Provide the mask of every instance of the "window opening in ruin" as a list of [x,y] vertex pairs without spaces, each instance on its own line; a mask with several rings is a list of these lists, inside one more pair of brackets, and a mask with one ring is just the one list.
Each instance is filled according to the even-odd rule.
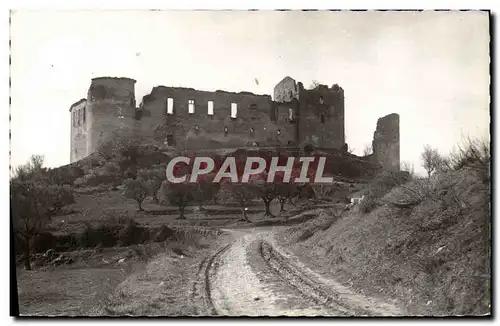
[[224,135],[227,136],[228,134],[228,128],[226,127],[224,127]]
[[277,135],[281,135],[281,131],[279,128],[277,131]]
[[169,146],[173,146],[173,135],[171,134],[167,134],[166,141],[167,145]]
[[321,95],[320,98],[319,103],[322,104],[324,103],[323,97]]
[[196,133],[198,133],[199,129],[199,125],[195,125],[195,127],[194,128]]
[[167,101],[167,114],[172,115],[173,113],[173,98],[168,98]]
[[325,123],[325,118],[324,114],[321,114],[321,118],[320,116],[321,120],[321,123]]
[[190,114],[194,114],[195,112],[195,105],[194,100],[190,99],[189,101],[188,99],[188,111]]
[[213,101],[208,101],[208,115],[214,115],[214,108]]
[[72,114],[72,124],[74,128],[75,126],[75,119],[76,121],[75,116],[75,111],[73,111]]
[[81,113],[80,110],[77,110],[77,125],[79,126],[81,122],[80,117],[81,117]]
[[235,103],[231,103],[231,117],[232,119],[236,119],[237,117],[237,104]]
[[86,107],[83,107],[83,111],[82,116],[83,123],[85,123],[86,119]]
[[294,114],[293,109],[289,108],[289,120],[294,120]]
[[250,134],[253,138],[255,131],[253,127],[252,126],[250,129]]

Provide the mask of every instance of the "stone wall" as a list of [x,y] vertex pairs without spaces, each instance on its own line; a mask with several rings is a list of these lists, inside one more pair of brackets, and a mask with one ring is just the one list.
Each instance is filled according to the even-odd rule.
[[[153,88],[150,94],[145,95],[137,108],[135,96],[135,80],[128,78],[103,77],[92,79],[86,102],[86,124],[79,129],[71,129],[71,162],[77,160],[95,151],[100,143],[116,132],[141,136],[145,143],[161,147],[171,147],[179,149],[207,149],[230,148],[250,146],[263,146],[312,145],[316,147],[341,149],[344,145],[344,99],[343,90],[337,85],[330,87],[321,85],[312,90],[305,90],[302,83],[297,83],[290,77],[284,78],[274,89],[275,101],[268,95],[257,95],[249,92],[203,91],[187,88],[159,86]],[[232,106],[236,106],[236,116],[232,117]],[[209,103],[212,103],[213,112],[209,112]],[[172,106],[169,110],[169,100]]]
[[276,85],[274,89],[274,101],[279,102],[290,102],[294,99],[299,99],[299,86],[293,78],[287,76]]
[[400,167],[400,146],[399,115],[395,113],[377,119],[377,125],[372,144],[373,152],[373,158],[374,162],[382,166],[383,169],[394,171],[399,171]]
[[309,144],[316,147],[340,149],[344,146],[345,140],[344,117],[344,96],[343,91],[337,84],[330,88],[324,85],[321,85],[312,90],[299,89],[300,108],[299,117],[300,122],[299,131],[300,143],[304,145]]
[[[154,88],[151,93],[145,96],[137,115],[136,126],[140,131],[141,135],[154,138],[156,142],[173,146],[180,149],[197,149],[247,146],[253,143],[273,145],[285,143],[293,137],[286,125],[282,127],[272,121],[272,114],[275,110],[275,105],[269,95],[257,95],[246,92],[234,93],[222,91],[211,92],[185,88],[159,86]],[[173,103],[173,111],[169,114],[167,106],[169,97]],[[236,105],[236,117],[231,117],[231,105]],[[213,103],[213,115],[208,112],[209,100]],[[194,108],[194,112],[189,113],[189,106],[190,100]]]

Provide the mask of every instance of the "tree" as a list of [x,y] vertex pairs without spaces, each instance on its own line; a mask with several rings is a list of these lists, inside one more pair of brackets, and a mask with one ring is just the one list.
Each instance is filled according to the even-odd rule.
[[256,196],[255,189],[254,191],[253,186],[247,183],[234,183],[226,182],[221,185],[220,196],[226,201],[233,201],[237,202],[242,211],[243,219],[249,222],[246,212],[248,205]]
[[284,205],[287,200],[291,201],[298,193],[298,189],[296,184],[292,183],[281,183],[276,185],[276,197],[278,200],[280,204],[280,213],[285,212]]
[[30,257],[31,251],[31,243],[33,239],[50,221],[52,214],[54,202],[53,201],[54,197],[51,193],[50,189],[45,184],[32,180],[20,180],[16,179],[11,181],[11,195],[10,200],[13,223],[16,235],[22,242],[24,254],[24,260],[26,271],[31,269]]
[[129,179],[125,182],[124,187],[124,194],[126,198],[137,200],[136,201],[138,205],[139,211],[143,211],[142,204],[148,194],[148,188],[146,182],[140,178],[134,179]]
[[50,221],[51,217],[60,211],[63,206],[71,204],[75,202],[72,189],[66,185],[64,186],[53,184],[54,180],[48,173],[47,169],[43,167],[43,156],[33,155],[27,163],[22,166],[18,167],[10,183],[11,216],[13,221],[14,231],[16,235],[21,241],[24,253],[24,263],[27,270],[31,269],[30,257],[31,251],[31,243],[34,237],[40,233]]
[[370,145],[366,145],[363,151],[363,156],[367,156],[372,154],[373,152],[372,146]]
[[192,186],[195,190],[193,194],[194,199],[198,204],[200,210],[204,209],[203,208],[203,203],[213,200],[216,196],[220,188],[218,183],[214,183],[213,180],[215,177],[215,173],[209,173],[211,174],[202,175],[198,176],[197,182]]
[[437,149],[433,148],[429,145],[425,145],[424,150],[421,155],[421,159],[423,162],[422,166],[427,172],[429,178],[434,172],[446,170],[449,165],[449,161],[445,158],[440,155]]
[[264,202],[265,208],[265,216],[274,217],[270,210],[270,205],[272,201],[278,196],[277,187],[275,183],[267,183],[267,173],[263,172],[262,174],[255,175],[250,178],[249,183],[252,190],[254,190],[256,197],[260,198]]
[[313,80],[310,85],[309,88],[311,90],[316,89],[320,84],[317,80]]
[[161,169],[140,170],[138,174],[146,183],[148,189],[148,193],[153,199],[154,204],[159,204],[158,195],[157,195],[163,181],[166,177],[165,170],[160,168]]
[[40,181],[47,182],[48,177],[46,175],[47,169],[43,167],[44,157],[40,155],[32,155],[28,161],[28,162],[23,165],[19,166],[15,168],[13,178],[14,178],[20,181],[25,181],[32,180],[36,179]]
[[[295,179],[300,176],[300,167],[296,163],[290,174],[290,180],[285,180],[284,179],[284,172],[282,171],[276,172],[274,180],[275,185],[276,197],[280,204],[280,213],[285,212],[284,206],[286,201],[289,200],[290,203],[292,203],[292,199],[297,196],[299,192],[298,187],[299,185],[295,183]],[[284,181],[289,181],[285,183]]]
[[187,176],[186,181],[182,183],[171,183],[167,180],[163,181],[159,192],[160,198],[160,203],[164,205],[168,205],[169,204],[177,206],[179,210],[179,219],[185,219],[184,211],[188,203],[194,200],[193,194],[196,190],[196,184],[189,182],[189,176]]

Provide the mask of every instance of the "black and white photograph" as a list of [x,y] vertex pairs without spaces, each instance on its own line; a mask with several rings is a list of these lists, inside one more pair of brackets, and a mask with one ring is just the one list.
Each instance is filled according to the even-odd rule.
[[487,10],[166,10],[75,10],[15,9],[9,14],[9,157],[11,314],[20,317],[447,317],[492,317],[492,228],[491,93],[491,12]]

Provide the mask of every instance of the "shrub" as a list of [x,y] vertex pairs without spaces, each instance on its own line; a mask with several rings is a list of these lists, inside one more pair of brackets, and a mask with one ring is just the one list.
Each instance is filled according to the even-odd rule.
[[440,178],[434,178],[430,180],[428,179],[419,179],[407,184],[402,185],[399,187],[395,188],[387,202],[392,205],[401,208],[411,208],[419,204],[433,195],[437,188],[438,184],[437,180]]
[[62,186],[56,185],[51,187],[50,185],[49,190],[52,197],[52,209],[55,214],[61,211],[62,207],[75,203],[74,195],[73,190],[70,186],[66,185]]
[[83,176],[84,174],[83,170],[77,166],[64,166],[66,167],[61,167],[47,170],[47,175],[49,183],[57,185],[72,185],[76,179]]
[[367,191],[364,195],[365,196],[359,205],[360,210],[364,213],[369,213],[378,206],[379,200],[391,190],[395,187],[405,183],[409,180],[410,176],[407,172],[398,172],[384,171],[377,176],[370,184]]
[[375,209],[378,205],[378,198],[371,196],[365,196],[365,198],[361,201],[359,205],[359,209],[361,212],[366,214],[370,212]]
[[119,165],[117,163],[113,162],[106,162],[103,167],[103,169],[107,175],[119,175],[121,174]]
[[479,172],[485,182],[489,181],[491,177],[491,163],[490,144],[485,140],[467,138],[462,144],[458,145],[458,148],[450,156],[450,165],[454,170],[458,170],[467,167]]
[[147,228],[139,226],[135,221],[129,220],[125,226],[119,231],[118,236],[119,243],[124,246],[127,246],[137,244],[141,244],[149,240],[149,231]]
[[175,235],[175,231],[165,225],[162,225],[157,231],[154,236],[153,239],[155,242],[162,242],[166,240]]
[[96,246],[111,247],[116,245],[118,241],[118,232],[122,226],[104,223],[103,223],[96,227],[88,225],[84,231],[81,235],[79,241],[79,246],[84,247],[91,248]]
[[32,247],[32,252],[37,253],[41,252],[45,252],[50,249],[55,247],[57,239],[56,238],[52,233],[48,232],[41,232],[33,238]]

